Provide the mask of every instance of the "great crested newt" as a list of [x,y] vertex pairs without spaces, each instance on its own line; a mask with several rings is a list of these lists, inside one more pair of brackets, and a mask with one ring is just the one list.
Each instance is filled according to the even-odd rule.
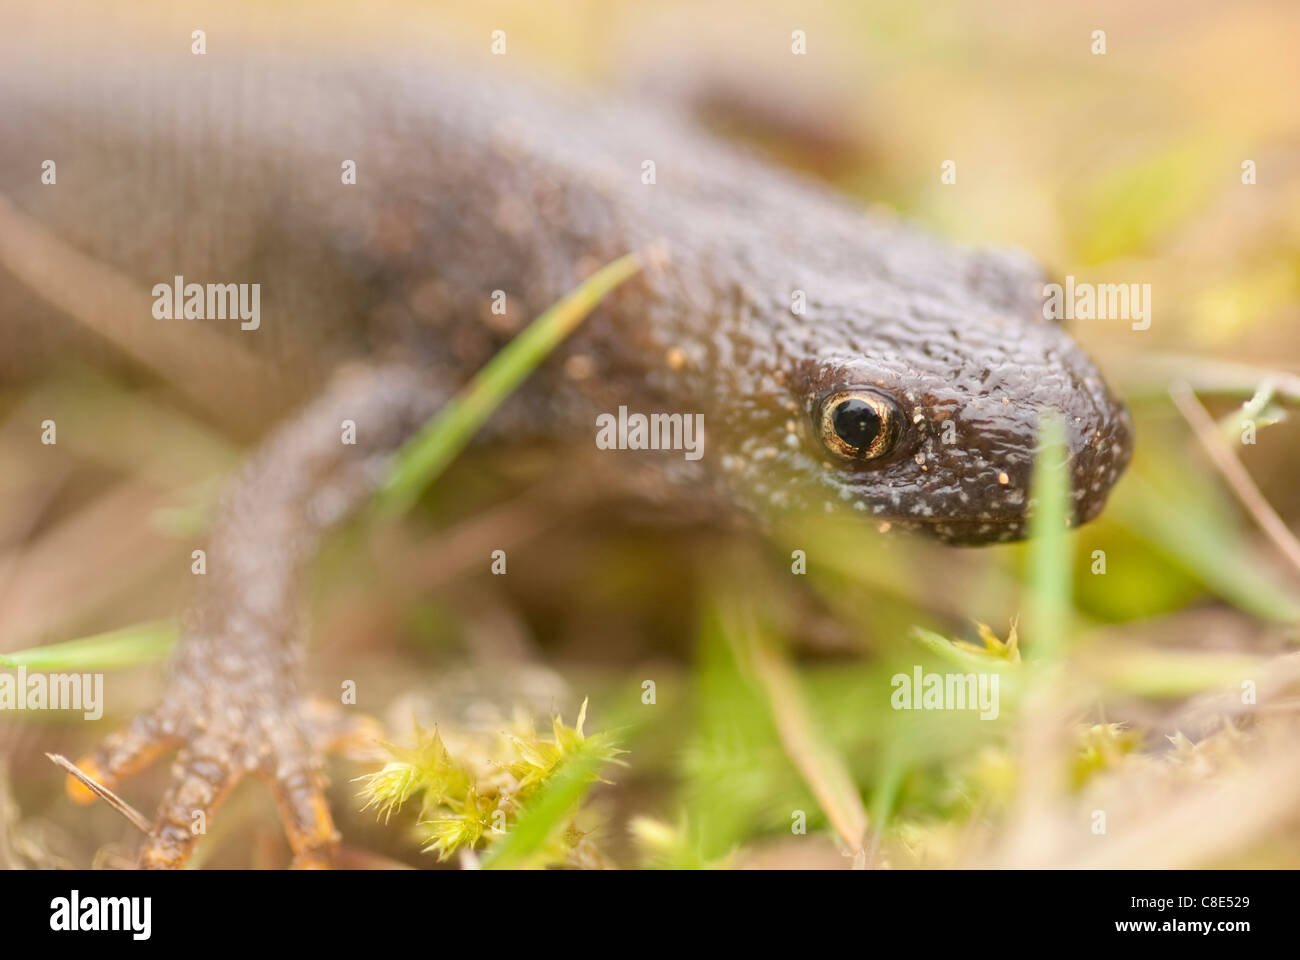
[[[162,703],[107,740],[82,768],[108,785],[179,747],[174,777],[140,861],[147,867],[180,867],[192,852],[194,812],[212,812],[235,782],[251,772],[271,783],[299,866],[326,866],[338,841],[323,794],[322,754],[341,731],[299,688],[298,574],[324,533],[368,502],[390,453],[527,322],[605,263],[637,250],[646,268],[610,296],[487,424],[490,438],[541,437],[591,451],[597,416],[627,409],[704,415],[703,457],[663,457],[684,497],[707,489],[743,511],[843,508],[954,544],[999,543],[1024,536],[1039,420],[1050,411],[1065,423],[1075,523],[1095,517],[1131,454],[1129,415],[1062,326],[1043,319],[1041,270],[1023,253],[958,247],[700,131],[671,107],[554,89],[490,61],[468,69],[422,51],[342,45],[326,54],[305,51],[288,23],[279,34],[224,30],[207,17],[206,53],[194,52],[195,15],[159,14],[149,24],[53,3],[5,10],[0,65],[0,386],[30,382],[69,357],[117,365],[171,382],[181,401],[256,446],[224,495],[208,544],[208,571],[186,615]],[[257,327],[232,316],[159,318],[151,292],[179,277],[202,284],[258,284]],[[339,422],[357,424],[357,444],[340,445]]]

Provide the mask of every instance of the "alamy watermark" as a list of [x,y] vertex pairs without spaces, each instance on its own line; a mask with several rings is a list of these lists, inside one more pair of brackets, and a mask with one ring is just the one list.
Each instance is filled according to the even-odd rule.
[[704,436],[704,414],[628,413],[627,406],[619,406],[617,415],[603,412],[596,419],[596,447],[602,450],[682,450],[687,461],[697,461],[703,456]]
[[1132,330],[1147,330],[1151,324],[1151,284],[1103,283],[1078,283],[1073,275],[1067,275],[1064,285],[1053,283],[1044,285],[1043,318],[1052,321],[1070,320],[1117,319],[1131,321]]
[[240,319],[240,330],[251,331],[260,328],[260,284],[234,283],[186,283],[183,276],[176,275],[171,284],[159,283],[154,285],[151,292],[154,298],[152,313],[155,319],[175,319],[179,318],[215,320]]
[[50,930],[58,932],[129,932],[134,940],[149,940],[151,935],[151,897],[145,896],[101,897],[83,896],[74,888],[68,897],[57,897],[51,900]]
[[103,674],[49,674],[34,672],[29,674],[25,666],[19,666],[14,673],[0,672],[0,711],[43,710],[67,710],[82,711],[85,720],[99,720],[103,713]]
[[980,710],[980,719],[991,720],[999,717],[999,674],[995,672],[968,673],[964,674],[951,673],[943,674],[923,671],[922,665],[915,665],[912,674],[898,673],[891,678],[891,707],[896,710]]

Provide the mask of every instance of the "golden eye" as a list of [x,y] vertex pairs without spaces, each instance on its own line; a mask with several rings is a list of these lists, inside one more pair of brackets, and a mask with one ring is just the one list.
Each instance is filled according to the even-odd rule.
[[884,396],[868,390],[847,390],[831,394],[820,405],[818,428],[822,442],[833,453],[845,459],[860,461],[876,460],[889,454],[896,445],[900,430],[900,418],[897,406]]

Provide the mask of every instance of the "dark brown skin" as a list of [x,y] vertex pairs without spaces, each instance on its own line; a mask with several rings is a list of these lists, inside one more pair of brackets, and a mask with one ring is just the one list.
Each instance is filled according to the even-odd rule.
[[[239,435],[261,434],[260,444],[227,493],[208,548],[208,574],[188,616],[163,704],[114,737],[82,768],[110,785],[175,745],[181,747],[175,778],[141,862],[178,867],[193,849],[193,811],[212,812],[235,781],[251,772],[272,782],[299,866],[327,865],[337,841],[322,794],[321,752],[349,731],[307,702],[297,685],[303,646],[296,625],[298,573],[326,531],[368,501],[389,454],[520,327],[606,262],[639,250],[647,269],[610,297],[487,426],[495,443],[540,439],[589,457],[597,413],[617,411],[703,413],[708,437],[704,459],[687,463],[679,452],[603,455],[654,464],[681,498],[720,498],[758,516],[842,504],[893,527],[913,528],[953,543],[993,543],[1023,536],[1039,418],[1058,411],[1067,429],[1076,523],[1095,517],[1130,455],[1129,417],[1066,332],[1042,319],[1039,271],[1021,254],[959,249],[914,228],[867,216],[853,203],[706,136],[667,110],[546,92],[502,69],[458,70],[386,49],[374,55],[298,56],[248,38],[223,37],[220,56],[192,57],[186,30],[164,42],[129,25],[99,26],[91,44],[15,13],[16,26],[0,48],[0,253],[0,336],[24,348],[0,358],[0,378],[19,383],[74,355],[136,371],[141,358],[191,405]],[[143,291],[180,273],[189,281],[262,283],[262,329],[241,333],[235,320],[163,321],[69,305],[16,251],[37,249],[38,230]],[[825,430],[824,403],[845,391],[877,402],[879,454],[864,460]],[[158,361],[147,345],[168,324],[181,344],[196,327],[238,352],[218,390],[195,387],[219,360],[207,349]],[[111,347],[84,327],[130,329]],[[357,422],[358,445],[339,444],[341,420]],[[39,183],[44,159],[58,163],[57,186]],[[357,185],[340,183],[342,161],[356,160]],[[504,319],[488,310],[494,290],[508,296]],[[643,162],[654,161],[657,183],[643,183]],[[73,260],[50,254],[59,270],[76,273]],[[67,56],[50,57],[55,32]]]

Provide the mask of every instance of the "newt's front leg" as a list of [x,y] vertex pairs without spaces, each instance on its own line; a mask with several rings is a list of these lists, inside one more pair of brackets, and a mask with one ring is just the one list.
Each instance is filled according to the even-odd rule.
[[[298,688],[304,641],[297,622],[300,572],[326,531],[365,504],[381,479],[387,456],[425,420],[446,396],[406,366],[373,366],[341,372],[319,398],[273,432],[255,452],[228,489],[213,530],[200,592],[186,616],[162,703],[111,737],[79,766],[93,778],[110,786],[179,746],[171,786],[163,800],[140,865],[169,869],[185,864],[199,836],[194,823],[210,818],[230,790],[249,773],[270,783],[298,867],[328,866],[338,840],[324,796],[323,755],[348,733],[348,727]],[[77,800],[90,801],[95,796],[71,777],[67,789]],[[342,423],[355,422],[355,444],[344,444]]]

